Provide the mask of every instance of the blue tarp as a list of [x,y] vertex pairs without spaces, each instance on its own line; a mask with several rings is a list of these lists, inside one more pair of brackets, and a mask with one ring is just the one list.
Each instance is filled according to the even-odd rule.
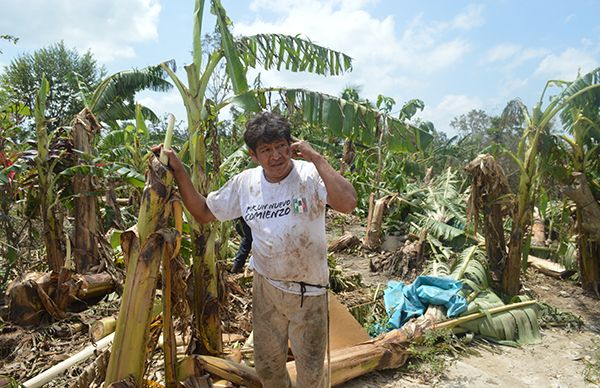
[[438,305],[442,305],[447,307],[447,317],[454,317],[467,310],[467,303],[464,297],[458,294],[462,287],[462,282],[443,277],[425,276],[418,276],[412,284],[408,285],[397,281],[389,281],[386,289],[384,292],[384,304],[389,317],[388,330],[396,329],[400,327],[411,318],[423,315],[429,304]]

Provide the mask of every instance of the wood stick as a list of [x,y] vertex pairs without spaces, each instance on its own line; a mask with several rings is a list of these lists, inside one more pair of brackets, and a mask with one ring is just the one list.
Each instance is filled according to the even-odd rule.
[[97,352],[105,348],[111,344],[114,338],[114,333],[95,343],[96,344],[89,345],[81,351],[61,362],[24,383],[23,386],[27,388],[35,388],[40,387],[49,382],[75,364],[86,359]]
[[[446,321],[436,324],[431,328],[436,329],[451,328],[460,324],[481,318],[487,315],[485,312],[478,312],[465,316]],[[534,300],[521,302],[515,303],[488,309],[487,312],[490,314],[494,314],[515,309],[524,307],[538,303]]]

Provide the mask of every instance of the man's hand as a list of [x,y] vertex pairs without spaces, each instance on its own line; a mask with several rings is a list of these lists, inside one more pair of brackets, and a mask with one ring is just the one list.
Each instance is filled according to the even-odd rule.
[[197,222],[204,224],[216,219],[206,204],[206,199],[195,189],[187,172],[177,155],[172,149],[162,149],[162,145],[151,147],[151,151],[158,156],[162,150],[168,159],[167,168],[171,169],[174,178],[176,182],[184,204],[187,209]]
[[171,149],[163,149],[163,144],[151,147],[151,151],[156,155],[160,155],[161,150],[167,156],[168,162],[166,167],[172,170],[174,174],[178,173],[185,170],[183,165],[175,152]]
[[307,141],[294,139],[294,140],[298,140],[290,145],[290,149],[292,154],[292,156],[296,156],[300,157],[309,162],[315,163],[322,156],[318,152],[313,149],[311,145]]
[[350,213],[355,209],[357,202],[357,195],[355,190],[351,184],[341,175],[335,171],[324,157],[312,148],[308,142],[293,138],[294,142],[290,146],[292,156],[298,156],[314,164],[326,187],[328,200],[328,204],[335,210],[345,213]]

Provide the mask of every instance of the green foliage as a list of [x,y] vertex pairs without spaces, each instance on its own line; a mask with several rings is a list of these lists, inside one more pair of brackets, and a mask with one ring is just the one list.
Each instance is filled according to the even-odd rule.
[[504,302],[489,288],[489,273],[484,252],[477,246],[473,245],[456,254],[439,243],[433,244],[430,241],[434,254],[425,272],[438,276],[448,276],[463,283],[462,294],[467,300],[468,306],[466,311],[460,315],[465,316],[478,312],[486,313],[485,317],[459,324],[455,329],[456,333],[464,332],[473,333],[503,344],[516,346],[522,344],[535,343],[540,340],[539,327],[537,319],[537,310],[535,306],[527,306],[491,315],[489,310],[495,307],[505,306]]
[[[96,116],[99,121],[108,122],[115,126],[117,120],[134,119],[136,114],[135,94],[142,90],[149,90],[163,92],[170,90],[172,86],[166,79],[166,74],[161,66],[151,66],[141,69],[136,69],[118,72],[107,77],[93,88],[88,87],[84,81],[79,83],[80,91],[86,105]],[[159,121],[155,113],[147,108],[141,107],[145,118],[155,123]]]
[[542,327],[557,327],[564,328],[568,330],[579,330],[583,327],[584,323],[581,317],[569,312],[560,311],[559,309],[544,302],[537,302],[540,309],[540,323]]
[[105,72],[103,68],[98,66],[90,51],[81,55],[74,49],[67,49],[62,41],[45,48],[37,50],[32,54],[23,54],[12,60],[0,77],[0,88],[6,91],[9,102],[22,104],[32,111],[42,76],[46,76],[50,86],[50,91],[44,114],[48,119],[51,129],[70,122],[73,116],[83,108],[83,102],[76,98],[81,84],[91,90],[95,88],[99,83]]
[[430,330],[425,333],[422,341],[411,343],[409,347],[410,357],[406,365],[407,370],[417,372],[428,376],[427,381],[431,381],[442,376],[446,370],[448,366],[447,356],[454,354],[460,347],[459,341],[449,328],[440,330]]
[[386,143],[394,152],[416,152],[427,147],[433,136],[422,129],[388,115],[373,108],[366,102],[362,103],[347,100],[322,93],[301,89],[268,88],[249,91],[234,98],[236,102],[248,109],[244,102],[249,95],[255,95],[264,108],[273,97],[281,99],[290,113],[297,111],[302,112],[303,120],[308,124],[315,127],[326,127],[331,135],[340,138],[349,138],[368,146],[374,146],[379,138],[379,126],[389,128],[385,138]]
[[467,238],[474,238],[465,232],[466,218],[466,193],[460,193],[458,186],[460,182],[457,178],[457,173],[448,168],[444,174],[434,177],[430,183],[423,187],[413,184],[407,186],[406,194],[403,194],[404,203],[408,203],[421,211],[413,211],[406,220],[413,223],[412,231],[418,234],[421,229],[426,229],[434,237],[443,241],[457,245],[464,244]]
[[476,297],[469,305],[467,311],[462,316],[478,312],[486,313],[486,317],[460,324],[458,328],[474,333],[506,345],[510,345],[514,346],[526,344],[537,343],[541,340],[537,318],[537,310],[535,306],[529,306],[518,309],[515,309],[491,315],[488,310],[495,307],[499,307],[505,305],[499,297],[489,290],[485,290],[478,293]]
[[[0,36],[0,40],[5,40],[17,45],[19,38],[9,34],[1,34]],[[0,52],[1,55],[3,53],[1,49]]]
[[469,136],[476,142],[482,143],[487,134],[487,132],[491,126],[492,118],[484,111],[480,109],[473,109],[467,113],[454,118],[450,123],[450,126],[460,133],[464,137]]
[[351,58],[344,54],[315,44],[309,40],[298,37],[278,34],[260,34],[258,35],[242,37],[236,41],[238,51],[245,66],[255,68],[259,65],[266,70],[275,69],[279,70],[283,69],[295,72],[304,71],[324,75],[339,75],[343,72],[352,70]]

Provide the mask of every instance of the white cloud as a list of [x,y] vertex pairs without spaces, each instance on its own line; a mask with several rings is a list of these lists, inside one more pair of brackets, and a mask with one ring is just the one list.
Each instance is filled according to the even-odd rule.
[[5,0],[2,5],[3,16],[0,20],[0,31],[20,37],[19,46],[26,49],[38,48],[63,40],[68,47],[74,47],[81,51],[91,50],[99,61],[105,63],[121,58],[130,58],[136,56],[133,44],[157,39],[158,35],[157,25],[161,7],[158,0],[88,0],[77,2],[69,0],[29,0],[25,3],[18,0]]
[[502,101],[510,100],[516,97],[525,89],[529,82],[529,80],[525,78],[526,79],[516,78],[511,78],[506,80],[500,84],[500,88],[498,92],[498,98],[501,98]]
[[445,95],[439,104],[431,108],[431,107],[426,106],[422,113],[418,114],[417,116],[425,120],[433,122],[437,130],[446,132],[450,136],[456,135],[456,131],[448,124],[456,117],[465,114],[474,109],[482,109],[483,105],[482,101],[476,97],[471,97],[464,95]]
[[568,24],[574,19],[575,15],[576,14],[570,14],[565,17],[564,22],[566,24]]
[[571,80],[575,79],[579,71],[583,74],[592,70],[598,66],[598,61],[591,55],[587,52],[574,48],[569,48],[558,54],[550,54],[544,57],[535,71],[535,74],[551,79]]
[[[443,71],[460,62],[471,49],[470,43],[455,34],[461,31],[472,28],[482,23],[482,7],[469,7],[449,21],[434,22],[424,21],[422,15],[418,15],[407,23],[399,33],[395,17],[390,15],[378,19],[363,9],[371,0],[344,1],[340,0],[307,1],[283,0],[276,2],[268,0],[254,0],[250,8],[257,13],[256,19],[249,23],[236,23],[234,33],[245,35],[260,33],[281,33],[295,35],[299,33],[309,38],[315,43],[346,53],[353,58],[354,71],[342,77],[315,77],[305,74],[299,76],[283,72],[263,72],[262,80],[269,86],[293,86],[310,88],[338,95],[345,85],[363,85],[361,95],[370,99],[381,93],[395,98],[400,102],[419,94],[430,81],[432,73]],[[268,22],[260,17],[263,10],[276,15]]]
[[520,66],[526,62],[535,59],[540,58],[549,53],[548,49],[538,48],[526,48],[516,44],[508,43],[502,43],[488,50],[481,62],[485,65],[493,63],[504,63],[504,69],[508,71],[512,70]]
[[507,43],[502,43],[488,50],[483,60],[483,63],[491,63],[501,61],[505,61],[513,57],[522,50],[521,46],[515,44]]
[[177,89],[174,88],[169,91],[161,93],[159,92],[145,91],[140,93],[136,96],[137,102],[153,110],[156,115],[160,117],[167,113],[171,113],[175,115],[177,121],[187,121],[187,117],[184,105],[183,104],[181,96]]
[[482,3],[477,5],[473,4],[466,8],[453,19],[451,23],[451,26],[458,29],[468,30],[484,25],[484,20],[483,13],[484,7]]

